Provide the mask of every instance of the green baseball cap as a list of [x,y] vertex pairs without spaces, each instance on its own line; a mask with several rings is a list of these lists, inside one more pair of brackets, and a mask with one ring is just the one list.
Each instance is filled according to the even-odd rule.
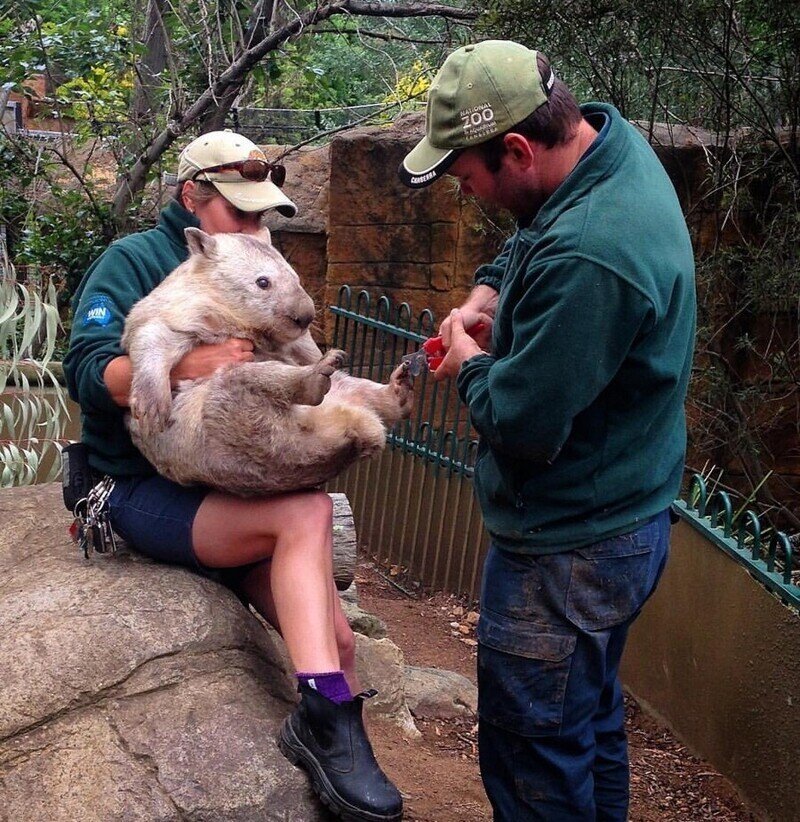
[[537,52],[511,41],[488,40],[459,48],[448,56],[430,87],[426,112],[426,135],[405,158],[399,169],[400,179],[409,187],[420,188],[428,185],[443,175],[458,156],[459,150],[480,144],[518,124],[547,101],[554,82],[554,74],[542,79],[537,66]]

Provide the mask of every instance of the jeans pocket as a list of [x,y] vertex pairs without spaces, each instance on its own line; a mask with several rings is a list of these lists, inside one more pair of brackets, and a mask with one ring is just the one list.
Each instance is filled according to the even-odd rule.
[[574,550],[566,606],[566,616],[576,626],[587,631],[602,631],[622,624],[633,618],[641,608],[655,585],[654,550],[658,537],[658,528],[654,522],[632,533],[604,540],[586,548]]
[[523,736],[557,735],[561,726],[565,694],[576,640],[575,634],[554,633],[553,627],[516,620],[491,612],[483,611],[477,633],[479,644],[478,654],[479,714],[481,719],[505,730]]

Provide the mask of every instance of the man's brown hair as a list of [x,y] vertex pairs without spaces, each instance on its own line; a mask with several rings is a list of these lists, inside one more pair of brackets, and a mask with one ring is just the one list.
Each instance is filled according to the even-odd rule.
[[[582,118],[578,103],[564,82],[556,76],[547,101],[527,117],[515,126],[477,146],[489,171],[493,173],[499,171],[505,151],[504,137],[510,133],[517,133],[533,141],[544,144],[548,149],[569,142],[575,135]],[[546,84],[552,72],[548,58],[541,53],[537,53],[537,64],[540,76]]]

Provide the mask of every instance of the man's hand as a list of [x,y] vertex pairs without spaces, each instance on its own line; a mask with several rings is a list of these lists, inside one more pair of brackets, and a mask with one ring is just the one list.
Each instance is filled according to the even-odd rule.
[[[491,345],[492,325],[499,297],[498,292],[488,285],[479,285],[474,287],[467,300],[460,308],[464,328],[471,333],[482,350],[489,352]],[[448,333],[452,322],[451,315],[445,318],[439,327],[439,333],[444,339]],[[475,332],[474,327],[482,322],[484,328],[479,332]]]
[[[481,346],[466,332],[463,312],[459,309],[453,309],[446,321],[442,323],[441,330],[443,344],[447,352],[443,361],[432,374],[435,381],[440,381],[457,376],[463,362],[478,354],[483,353]],[[492,319],[483,314],[483,322],[488,322],[490,330]]]
[[203,378],[211,375],[220,368],[229,365],[250,362],[254,360],[252,340],[238,338],[231,338],[221,343],[200,345],[193,349],[182,358],[171,371],[170,380],[173,387],[182,380]]
[[[485,313],[464,306],[459,309],[464,327],[470,334],[482,350],[489,351],[491,343],[493,317]],[[440,325],[439,332],[445,340],[449,337],[452,321],[452,313]],[[480,324],[484,325],[478,332],[473,329]]]

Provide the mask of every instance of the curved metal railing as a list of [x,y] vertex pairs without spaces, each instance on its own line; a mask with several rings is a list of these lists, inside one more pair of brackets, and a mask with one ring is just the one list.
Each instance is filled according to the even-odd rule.
[[800,609],[800,588],[795,582],[800,576],[800,571],[794,568],[794,547],[787,534],[771,527],[764,527],[758,514],[750,509],[741,509],[734,513],[733,501],[728,493],[722,489],[709,492],[705,479],[700,474],[694,474],[689,486],[686,500],[676,500],[673,507],[680,517],[702,533],[712,542],[745,567],[761,583],[785,602]]

